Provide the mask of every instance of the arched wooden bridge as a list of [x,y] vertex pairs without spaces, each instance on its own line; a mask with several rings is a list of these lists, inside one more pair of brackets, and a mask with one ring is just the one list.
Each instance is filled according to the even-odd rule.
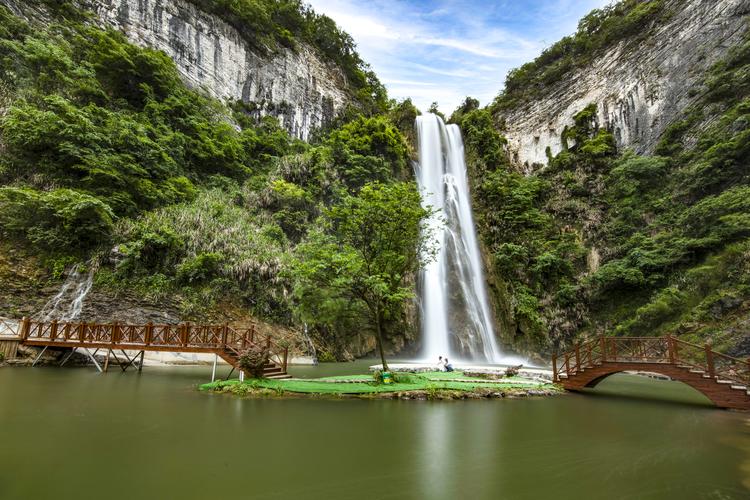
[[[71,353],[77,349],[84,349],[100,371],[106,371],[112,354],[123,370],[132,365],[138,365],[137,359],[140,355],[140,370],[143,362],[143,352],[150,351],[216,354],[239,371],[239,355],[253,344],[264,344],[270,350],[271,358],[264,369],[265,376],[271,378],[287,378],[288,348],[275,344],[269,336],[262,338],[256,334],[255,328],[236,329],[226,325],[198,325],[187,323],[177,325],[157,324],[133,325],[114,322],[106,324],[80,322],[36,321],[24,317],[16,327],[5,321],[3,331],[6,337],[15,332],[19,344],[45,348],[71,348]],[[107,354],[103,370],[88,349],[105,350]],[[115,351],[119,351],[127,362],[121,362]],[[126,351],[137,353],[131,360]]]
[[575,391],[594,386],[610,375],[621,372],[634,371],[657,373],[687,384],[702,393],[718,407],[731,409],[750,410],[750,359],[743,360],[725,355],[712,350],[710,345],[700,346],[683,341],[671,336],[657,337],[606,337],[602,336],[577,345],[574,349],[553,357],[553,379],[568,390]]

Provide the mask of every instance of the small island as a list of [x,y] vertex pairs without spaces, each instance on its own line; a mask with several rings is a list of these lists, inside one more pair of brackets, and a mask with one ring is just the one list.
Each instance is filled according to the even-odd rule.
[[559,386],[539,378],[515,375],[499,378],[494,374],[479,373],[471,371],[442,372],[438,371],[412,372],[399,372],[393,373],[393,383],[383,383],[377,372],[373,375],[368,374],[335,376],[310,379],[291,378],[287,379],[249,379],[242,381],[237,379],[216,381],[199,386],[200,390],[246,397],[266,398],[271,397],[298,397],[423,400],[449,400],[536,397],[556,395],[563,392]]

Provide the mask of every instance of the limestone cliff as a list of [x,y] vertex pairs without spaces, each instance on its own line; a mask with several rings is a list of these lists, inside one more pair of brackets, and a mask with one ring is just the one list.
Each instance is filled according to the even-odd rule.
[[103,22],[123,31],[133,43],[162,50],[173,58],[185,79],[190,85],[203,87],[209,93],[221,99],[241,100],[255,108],[258,114],[276,116],[284,127],[295,137],[306,140],[313,129],[329,122],[350,99],[345,90],[344,77],[336,67],[323,61],[312,49],[303,45],[295,51],[281,47],[269,56],[262,56],[253,51],[237,30],[214,15],[206,14],[190,3],[182,0],[96,0],[88,2]]
[[570,72],[548,89],[542,97],[522,104],[502,115],[512,160],[530,170],[533,164],[547,164],[547,147],[554,156],[562,150],[561,133],[574,122],[572,116],[591,103],[597,104],[597,123],[614,133],[618,149],[630,148],[639,153],[651,153],[665,128],[677,118],[683,110],[696,100],[696,92],[708,68],[726,55],[727,50],[740,42],[748,26],[744,17],[750,11],[750,3],[746,0],[669,0],[665,3],[670,16],[667,22],[660,25],[636,47],[624,41],[610,48],[591,64]]
[[[95,23],[121,30],[135,44],[163,51],[173,59],[186,83],[193,87],[201,87],[209,94],[222,100],[242,100],[258,116],[273,115],[295,137],[307,141],[312,130],[330,122],[340,110],[353,101],[347,90],[347,82],[342,72],[336,65],[324,60],[314,49],[301,43],[294,50],[280,46],[267,54],[261,54],[234,28],[216,16],[202,11],[192,3],[182,0],[79,0],[79,4],[96,13]],[[45,13],[26,2],[15,0],[0,0],[17,14],[38,21]]]

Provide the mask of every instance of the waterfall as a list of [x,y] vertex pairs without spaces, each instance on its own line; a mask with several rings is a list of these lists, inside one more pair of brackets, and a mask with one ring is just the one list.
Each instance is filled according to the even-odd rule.
[[432,113],[417,117],[416,124],[419,149],[419,162],[415,166],[417,180],[423,196],[423,205],[433,207],[438,212],[425,223],[425,230],[433,234],[437,245],[437,257],[426,265],[420,276],[420,292],[424,354],[429,362],[441,355],[466,361],[500,362],[501,356],[495,337],[476,232],[473,219],[461,133],[457,125],[445,125],[442,119]]
[[50,299],[34,317],[41,321],[49,321],[55,319],[59,321],[71,321],[78,318],[82,310],[84,300],[92,287],[96,267],[93,259],[84,268],[79,264],[74,265],[69,271],[65,281],[57,294]]
[[310,337],[308,331],[308,325],[305,321],[303,333],[305,342],[310,353],[313,361],[313,365],[318,365],[318,360],[316,350],[311,338]]

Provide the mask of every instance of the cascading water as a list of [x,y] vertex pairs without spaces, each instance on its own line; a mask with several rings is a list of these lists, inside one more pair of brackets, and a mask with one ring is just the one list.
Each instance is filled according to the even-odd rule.
[[304,323],[304,327],[303,334],[305,342],[307,345],[308,351],[311,356],[313,361],[313,365],[318,365],[318,360],[316,350],[308,331],[308,327],[307,323]]
[[78,318],[82,310],[84,301],[93,286],[93,281],[96,268],[93,260],[86,265],[85,272],[78,263],[71,268],[66,279],[58,293],[49,300],[35,316],[35,318],[41,321],[49,321],[55,319],[59,321],[70,321]]
[[495,337],[485,284],[481,258],[472,214],[462,139],[458,125],[445,125],[441,118],[432,113],[417,117],[416,125],[419,148],[419,162],[415,167],[417,180],[423,195],[423,205],[438,210],[426,223],[425,230],[433,235],[437,248],[436,256],[421,272],[421,305],[424,354],[431,362],[441,355],[467,361],[500,362],[501,356]]

